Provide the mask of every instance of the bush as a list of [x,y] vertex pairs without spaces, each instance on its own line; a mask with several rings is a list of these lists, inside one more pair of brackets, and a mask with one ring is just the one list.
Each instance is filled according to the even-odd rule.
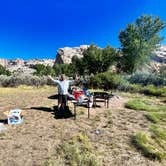
[[91,86],[94,88],[98,88],[102,89],[101,88],[105,90],[114,89],[124,90],[125,89],[129,86],[129,84],[125,79],[124,80],[122,76],[114,73],[108,72],[103,72],[105,73],[100,73],[92,77],[91,78],[90,83],[91,81]]
[[9,75],[7,76],[11,75],[10,71],[6,69],[6,68],[1,65],[0,66],[0,75]]
[[53,75],[54,73],[53,68],[52,67],[48,65],[46,66],[42,64],[36,64],[36,66],[35,64],[33,68],[36,70],[33,74],[39,76]]
[[156,73],[141,72],[137,72],[132,75],[128,77],[128,81],[133,84],[140,84],[144,86],[146,86],[152,84],[156,86],[165,86],[166,84],[166,77],[163,76],[163,72],[162,74],[156,72]]
[[0,86],[3,87],[16,87],[20,85],[38,86],[49,85],[51,85],[52,84],[48,78],[43,76],[43,77],[34,76],[28,75],[30,76],[0,76]]
[[162,96],[165,97],[166,95],[166,87],[156,87],[153,85],[148,85],[150,86],[143,87],[140,91],[140,93],[144,93],[146,95],[158,96]]
[[73,68],[74,67],[70,64],[55,64],[53,67],[53,72],[54,70],[53,74],[56,76],[61,75],[59,74],[64,74],[70,77],[74,75]]

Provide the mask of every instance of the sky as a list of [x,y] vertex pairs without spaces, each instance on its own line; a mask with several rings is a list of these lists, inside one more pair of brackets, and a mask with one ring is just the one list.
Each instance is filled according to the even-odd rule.
[[[17,58],[27,59],[42,58],[55,58],[56,54],[58,48],[67,47],[75,47],[81,45],[97,44],[100,47],[105,47],[109,45],[116,48],[120,48],[120,43],[118,37],[120,30],[124,29],[128,23],[133,23],[137,18],[143,14],[148,14],[154,16],[159,16],[161,20],[166,21],[166,0],[43,0],[0,0],[0,58],[14,59]],[[166,30],[162,30],[161,36],[166,37]],[[166,44],[166,38],[162,43]]]

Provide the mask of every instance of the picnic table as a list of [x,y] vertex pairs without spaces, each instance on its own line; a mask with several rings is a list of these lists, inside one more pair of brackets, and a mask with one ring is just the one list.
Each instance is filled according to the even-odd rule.
[[77,109],[76,111],[77,106],[83,106],[83,105],[87,106],[88,114],[88,118],[90,118],[90,100],[86,100],[81,102],[80,104],[80,102],[76,100],[72,100],[72,102],[74,106],[74,118],[76,121]]
[[107,92],[93,92],[93,103],[94,107],[96,107],[96,103],[99,102],[104,102],[106,107],[109,108],[109,99],[113,96],[112,92],[111,94]]

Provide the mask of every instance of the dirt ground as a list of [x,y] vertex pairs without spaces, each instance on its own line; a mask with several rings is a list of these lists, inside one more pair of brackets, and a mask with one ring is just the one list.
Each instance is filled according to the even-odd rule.
[[[126,95],[118,95],[118,97],[113,97],[110,101],[109,111],[111,111],[111,120],[107,113],[108,109],[105,108],[103,103],[98,104],[102,107],[91,108],[90,119],[87,118],[87,108],[81,107],[77,108],[77,119],[73,121],[73,117],[62,119],[55,116],[54,111],[54,106],[57,105],[57,100],[50,97],[56,94],[56,87],[50,87],[37,88],[27,87],[21,87],[19,88],[0,88],[0,122],[5,122],[6,117],[3,113],[8,110],[18,108],[24,110],[25,114],[23,123],[19,125],[9,125],[5,124],[7,130],[0,133],[0,166],[44,166],[45,161],[49,159],[53,160],[53,161],[57,159],[56,148],[65,140],[69,139],[74,135],[80,132],[86,133],[90,140],[96,152],[98,152],[100,159],[105,166],[115,165],[116,166],[161,166],[165,163],[151,160],[143,156],[140,151],[135,148],[131,142],[131,136],[137,131],[147,131],[150,123],[145,117],[142,112],[131,110],[124,108],[124,104],[130,97]],[[69,103],[70,110],[73,111],[73,105]]]

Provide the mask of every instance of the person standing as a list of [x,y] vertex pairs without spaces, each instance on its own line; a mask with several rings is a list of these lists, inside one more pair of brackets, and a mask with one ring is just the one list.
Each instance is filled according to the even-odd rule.
[[[58,84],[58,108],[59,110],[61,106],[63,110],[66,106],[68,94],[68,90],[71,83],[72,85],[74,82],[74,80],[67,80],[64,74],[61,74],[59,78],[59,80],[57,80],[53,79],[50,75],[49,77],[53,82]],[[77,75],[76,78],[77,79],[78,79]]]

